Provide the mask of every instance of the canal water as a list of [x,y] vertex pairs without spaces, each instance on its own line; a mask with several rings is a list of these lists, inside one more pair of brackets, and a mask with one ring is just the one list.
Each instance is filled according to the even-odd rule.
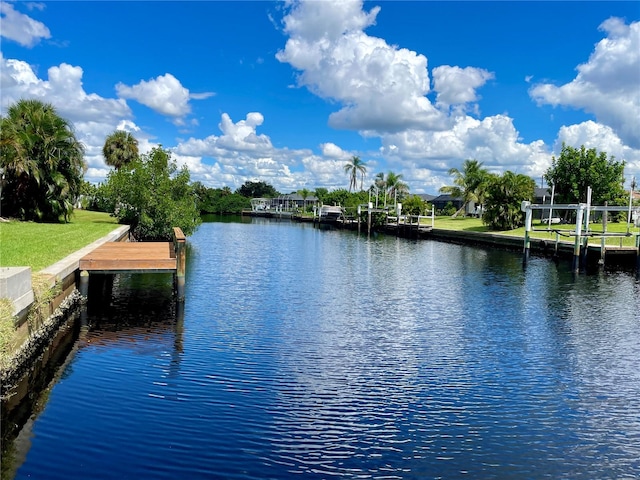
[[378,478],[390,479],[469,478],[498,479],[549,478],[640,478],[640,284],[628,272],[572,276],[568,265],[534,257],[523,271],[520,255],[430,241],[411,241],[383,235],[369,238],[351,232],[314,229],[311,225],[255,219],[250,222],[205,222],[189,241],[185,305],[180,309],[171,301],[171,278],[160,275],[117,276],[112,285],[94,286],[77,342],[41,408],[5,452],[5,477],[23,479],[197,479]]

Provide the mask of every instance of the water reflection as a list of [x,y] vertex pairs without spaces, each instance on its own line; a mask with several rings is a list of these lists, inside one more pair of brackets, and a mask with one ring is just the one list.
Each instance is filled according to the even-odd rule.
[[34,443],[18,477],[83,478],[287,478],[296,474],[314,478],[454,478],[464,475],[474,478],[611,478],[640,476],[640,421],[640,286],[628,274],[572,275],[565,266],[534,257],[523,271],[520,255],[425,241],[410,241],[383,236],[369,238],[348,232],[317,230],[310,225],[262,220],[247,222],[203,224],[190,241],[185,310],[177,310],[171,299],[171,282],[156,276],[126,277],[113,282],[107,302],[88,308],[88,329],[63,381],[55,386],[45,413],[34,423]]

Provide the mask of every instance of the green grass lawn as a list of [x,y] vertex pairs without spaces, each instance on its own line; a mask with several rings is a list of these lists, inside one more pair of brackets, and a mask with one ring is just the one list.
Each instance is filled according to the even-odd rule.
[[[465,218],[435,217],[434,228],[438,229],[496,233],[516,236],[524,239],[525,228],[521,227],[517,229],[505,231],[494,231],[489,229],[480,219],[468,217]],[[533,227],[534,231],[530,234],[532,238],[555,240],[556,236],[555,232],[541,231],[547,229],[547,223],[542,224],[538,221],[533,221]],[[620,246],[622,240],[622,246],[635,246],[635,238],[632,236],[628,237],[610,237],[606,239],[606,245],[611,246]],[[616,223],[610,222],[607,225],[607,233],[614,233],[623,234],[627,232],[627,222]],[[568,224],[566,225],[552,225],[552,229],[557,229],[569,233],[575,230],[575,225]],[[602,224],[596,223],[590,224],[590,230],[594,232],[602,232]],[[560,240],[573,242],[575,237],[570,237],[560,236]],[[600,244],[601,238],[590,238],[590,243]],[[630,233],[639,233],[640,229],[631,227]],[[426,219],[426,223],[430,225],[430,219]],[[424,218],[421,222],[425,223]]]
[[61,223],[57,224],[13,221],[0,223],[0,266],[28,266],[36,272],[62,259],[68,255],[86,246],[117,228],[117,220],[106,213],[76,210],[68,224]]

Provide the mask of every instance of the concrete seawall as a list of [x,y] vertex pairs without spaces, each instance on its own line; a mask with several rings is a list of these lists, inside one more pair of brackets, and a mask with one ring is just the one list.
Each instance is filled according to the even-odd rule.
[[2,267],[0,270],[0,298],[6,298],[11,300],[13,304],[13,314],[21,323],[26,316],[31,305],[33,304],[34,298],[31,279],[31,267]]
[[[14,353],[10,365],[0,372],[0,397],[2,401],[2,439],[6,438],[26,420],[37,399],[35,392],[40,392],[46,385],[55,369],[66,356],[72,345],[74,337],[73,332],[78,329],[76,320],[81,297],[76,287],[79,281],[79,260],[85,255],[104,243],[128,240],[129,226],[120,226],[107,235],[40,271],[38,275],[49,288],[59,285],[58,294],[43,305],[38,305],[39,300],[33,291],[31,271],[30,267],[7,267],[1,269],[0,294],[4,298],[8,298],[13,302],[16,321],[16,341],[19,346]],[[27,321],[31,308],[40,308],[42,313],[38,320]]]
[[[454,230],[434,229],[432,231],[421,233],[420,238],[442,241],[460,244],[480,246],[490,248],[507,250],[524,253],[524,241],[522,237],[496,233],[474,232]],[[622,247],[607,245],[603,254],[600,244],[589,244],[584,253],[584,263],[582,267],[591,268],[605,265],[613,268],[627,270],[636,270],[636,274],[640,276],[640,260],[637,249],[633,247]],[[551,258],[572,259],[574,254],[575,240],[560,240],[556,243],[553,239],[530,238],[530,249],[531,253]]]
[[[45,283],[39,287],[51,288],[57,286],[55,296],[38,305],[39,300],[34,293],[32,282],[32,273],[30,267],[7,267],[0,269],[0,298],[7,298],[12,301],[16,328],[14,360],[8,369],[2,371],[2,378],[5,380],[29,369],[29,362],[40,354],[44,343],[43,339],[53,333],[51,324],[58,321],[65,311],[71,308],[77,303],[79,295],[74,295],[77,291],[76,285],[79,281],[79,259],[103,243],[128,240],[129,226],[125,225],[116,228],[112,232],[37,273],[39,281]],[[40,308],[40,315],[34,315],[28,323],[29,313],[32,308]]]
[[[57,283],[61,286],[61,292],[50,303],[50,316],[59,306],[76,288],[79,260],[85,255],[104,243],[111,242],[124,241],[128,240],[129,226],[124,225],[118,227],[107,235],[42,270],[38,273],[48,279],[49,287],[53,287]],[[29,309],[33,305],[34,297],[32,286],[31,269],[27,267],[2,267],[0,271],[0,298],[9,298],[14,304],[14,315],[17,319],[17,327],[21,328],[25,322]]]
[[[478,245],[516,251],[523,251],[524,247],[524,240],[522,237],[504,234],[440,229],[433,229],[432,231],[423,233],[421,238],[438,240],[469,245]],[[555,241],[531,238],[531,247],[532,251],[545,254],[553,254],[555,250]],[[559,241],[557,255],[564,256],[571,256],[573,253],[573,243],[565,241]]]
[[111,242],[128,241],[129,225],[124,225],[117,228],[105,236],[95,241],[52,265],[38,272],[47,276],[50,280],[50,287],[59,282],[62,288],[62,293],[53,300],[51,306],[51,315],[64,299],[65,299],[75,290],[78,283],[79,267],[79,260],[85,255],[104,243]]

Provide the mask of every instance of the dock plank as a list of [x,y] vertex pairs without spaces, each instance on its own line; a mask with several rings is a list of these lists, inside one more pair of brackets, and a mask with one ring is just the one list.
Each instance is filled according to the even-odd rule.
[[169,242],[110,242],[102,245],[80,259],[78,269],[90,272],[142,272],[146,271],[153,272],[175,272],[177,267],[173,244]]

